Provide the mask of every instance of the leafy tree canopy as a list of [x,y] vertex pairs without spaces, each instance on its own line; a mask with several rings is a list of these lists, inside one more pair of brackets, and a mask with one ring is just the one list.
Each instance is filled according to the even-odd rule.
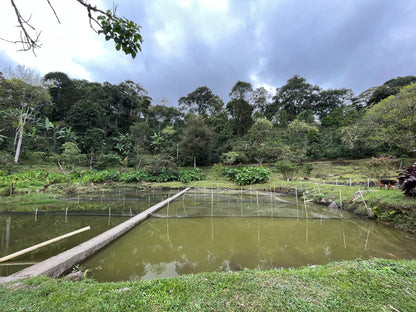
[[411,84],[416,82],[416,76],[407,76],[403,77],[399,77],[386,81],[383,85],[379,86],[375,89],[367,104],[371,106],[392,95],[397,95],[400,91],[400,89],[407,85]]
[[248,102],[249,102],[253,88],[251,84],[247,82],[239,81],[232,87],[232,89],[229,95],[231,100],[240,99],[244,100]]
[[185,97],[181,97],[178,102],[180,108],[185,112],[200,115],[212,115],[217,113],[221,111],[224,105],[224,104],[221,98],[213,93],[208,87],[202,86],[190,93]]
[[268,116],[276,114],[280,111],[284,111],[286,113],[280,116],[281,122],[289,122],[295,119],[298,114],[306,110],[314,108],[318,99],[320,88],[311,84],[307,83],[305,78],[296,75],[288,80],[286,84],[277,90],[277,94],[273,97],[274,103],[273,108],[268,112]]

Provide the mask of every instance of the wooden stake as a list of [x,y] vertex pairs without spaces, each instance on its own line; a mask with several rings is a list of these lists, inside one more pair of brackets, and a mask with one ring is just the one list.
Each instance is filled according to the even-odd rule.
[[88,226],[69,233],[63,235],[44,242],[38,244],[28,248],[22,250],[4,257],[0,258],[0,263],[3,262],[7,261],[21,255],[45,246],[58,241],[66,238],[80,233],[85,231],[90,230],[90,226]]
[[359,193],[360,193],[367,212],[368,217],[372,219],[376,218],[375,217],[374,213],[370,207],[368,207],[364,199],[362,191],[359,189],[358,188]]

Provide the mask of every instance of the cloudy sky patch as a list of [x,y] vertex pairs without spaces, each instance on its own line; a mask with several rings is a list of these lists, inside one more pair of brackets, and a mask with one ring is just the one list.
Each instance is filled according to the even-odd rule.
[[[36,51],[37,57],[30,52],[17,52],[18,47],[0,40],[0,69],[20,64],[37,69],[43,74],[53,71],[63,71],[73,78],[80,78],[92,81],[118,83],[128,79],[140,83],[154,100],[166,97],[172,105],[176,105],[179,98],[188,94],[200,86],[208,86],[226,102],[231,88],[238,80],[250,82],[256,87],[264,86],[271,88],[281,87],[295,74],[305,77],[307,81],[323,88],[350,88],[356,94],[398,76],[416,75],[416,21],[414,17],[416,2],[383,0],[346,0],[342,1],[324,0],[303,1],[299,0],[260,0],[256,1],[226,0],[118,0],[117,14],[133,20],[142,26],[143,50],[134,60],[114,49],[114,45],[90,30],[85,10],[75,0],[51,1],[62,21],[59,25],[45,0],[15,0],[27,15],[32,13],[32,23],[42,30],[42,48]],[[3,1],[0,12],[0,37],[18,39],[15,19],[10,3]],[[112,9],[114,3],[108,0],[90,2],[106,9]]]

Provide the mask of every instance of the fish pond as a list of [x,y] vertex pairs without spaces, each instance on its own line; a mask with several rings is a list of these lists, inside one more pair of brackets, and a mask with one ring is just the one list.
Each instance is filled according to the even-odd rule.
[[[170,277],[202,272],[240,270],[245,268],[256,269],[284,268],[320,264],[357,258],[366,259],[373,257],[408,259],[416,257],[416,237],[370,220],[358,218],[342,209],[333,209],[290,196],[271,192],[220,190],[192,190],[160,210],[151,217],[79,265],[98,281],[137,280]],[[31,214],[12,214],[6,212],[0,215],[0,257],[40,242],[89,225],[91,230],[66,239],[4,263],[0,263],[0,275],[5,276],[76,245],[124,221],[176,192],[159,193],[155,192],[141,193],[124,191],[103,196],[65,199],[59,202],[59,209],[45,208],[40,207]]]

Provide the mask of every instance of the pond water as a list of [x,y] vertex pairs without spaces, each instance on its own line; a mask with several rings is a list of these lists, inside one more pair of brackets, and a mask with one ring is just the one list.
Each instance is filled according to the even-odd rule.
[[128,233],[81,264],[99,281],[138,280],[178,276],[193,273],[250,268],[265,269],[320,264],[343,260],[359,258],[366,259],[373,257],[396,258],[404,258],[408,259],[416,257],[416,237],[369,220],[359,219],[344,211],[297,201],[295,197],[279,196],[273,193],[251,192],[251,195],[236,192],[210,193],[200,193],[194,192],[180,198]]
[[141,212],[168,197],[170,193],[162,192],[141,192],[136,189],[129,189],[123,188],[123,190],[97,195],[66,198],[56,203],[44,205],[34,205],[29,208],[25,206],[22,210],[32,210],[31,212],[19,213],[10,212],[7,206],[0,209],[0,258],[13,253],[90,225],[90,230],[54,243],[0,264],[0,276],[7,276],[33,264],[39,262],[75,246],[125,221],[131,216]]
[[[272,192],[216,191],[192,190],[156,213],[150,218],[81,264],[86,269],[99,281],[135,280],[177,276],[192,273],[250,268],[264,269],[319,264],[348,259],[377,257],[410,259],[416,257],[416,236],[371,221],[357,218],[341,209],[333,209]],[[4,212],[0,215],[0,257],[41,242],[89,225],[91,230],[66,239],[9,261],[0,265],[0,276],[6,276],[72,247],[124,221],[176,192],[166,193],[137,193],[137,191],[125,190],[119,192],[102,194],[91,197],[69,198],[51,206],[40,206],[31,213],[15,214]]]

